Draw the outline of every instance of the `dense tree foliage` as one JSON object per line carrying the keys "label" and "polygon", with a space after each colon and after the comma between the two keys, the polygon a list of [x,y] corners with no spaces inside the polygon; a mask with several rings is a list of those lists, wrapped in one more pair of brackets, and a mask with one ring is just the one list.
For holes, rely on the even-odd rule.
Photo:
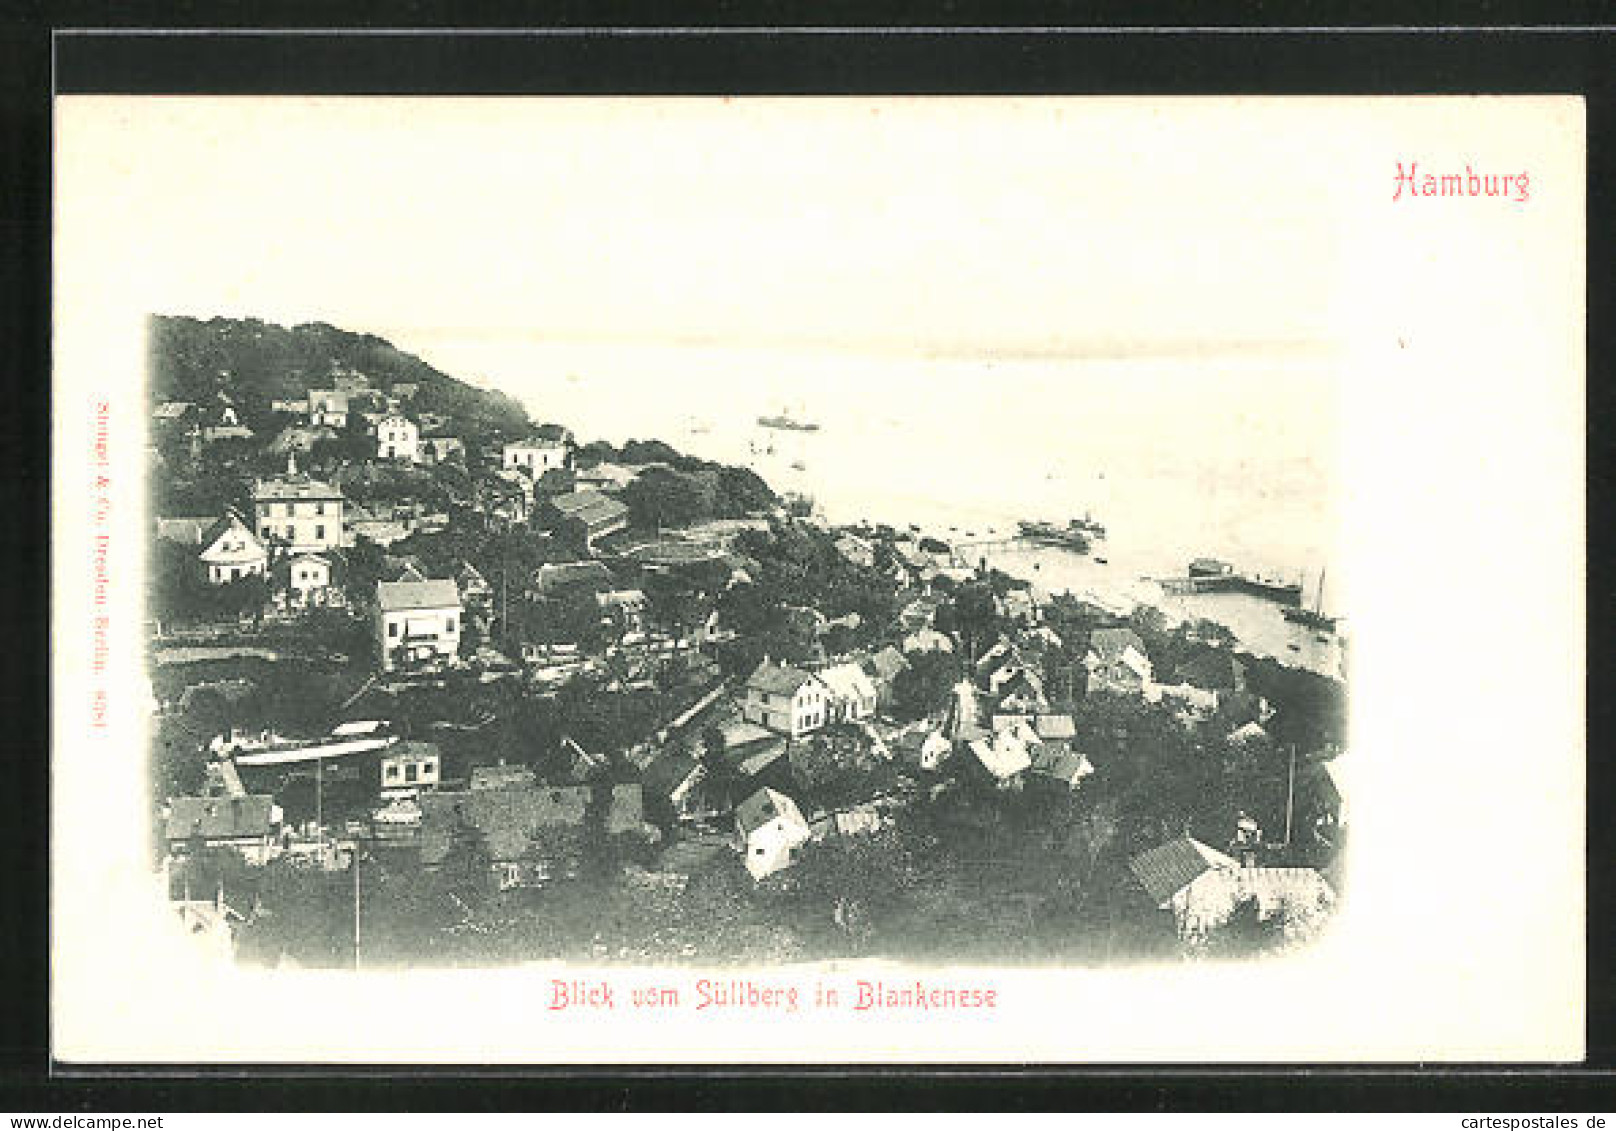
{"label": "dense tree foliage", "polygon": [[524,434],[531,425],[519,403],[501,393],[474,388],[448,376],[375,335],[355,334],[319,322],[287,328],[255,319],[214,318],[205,322],[193,318],[158,316],[151,320],[150,334],[152,398],[157,401],[187,401],[203,405],[214,405],[221,390],[232,399],[246,423],[256,428],[270,425],[270,401],[305,397],[310,388],[330,388],[334,369],[353,370],[368,377],[373,388],[408,382],[419,387],[410,407],[450,416],[467,436],[491,433]]}

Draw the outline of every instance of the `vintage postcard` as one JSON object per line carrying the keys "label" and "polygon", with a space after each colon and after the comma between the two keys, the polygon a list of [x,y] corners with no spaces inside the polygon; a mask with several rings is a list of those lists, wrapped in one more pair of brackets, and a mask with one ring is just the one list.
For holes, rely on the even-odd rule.
{"label": "vintage postcard", "polygon": [[1584,121],[1578,98],[59,98],[55,116],[53,1034],[62,1062],[846,1063],[1575,1061],[1584,1054],[1583,657]]}

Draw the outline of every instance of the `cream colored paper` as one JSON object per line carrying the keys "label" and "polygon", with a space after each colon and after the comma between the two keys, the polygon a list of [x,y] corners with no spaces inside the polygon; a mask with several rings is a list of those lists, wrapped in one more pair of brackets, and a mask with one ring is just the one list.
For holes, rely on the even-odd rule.
{"label": "cream colored paper", "polygon": [[[53,409],[52,1050],[65,1061],[839,1062],[852,1061],[1568,1061],[1582,1056],[1584,1003],[1584,132],[1581,100],[1566,98],[1188,99],[202,99],[73,97],[57,101]],[[547,1012],[549,969],[430,972],[255,971],[207,964],[169,927],[147,859],[142,593],[145,319],[149,313],[246,316],[375,332],[456,376],[517,391],[576,362],[623,405],[673,384],[695,403],[732,396],[743,365],[712,366],[711,350],[747,349],[837,378],[951,360],[1184,358],[1204,376],[1264,359],[1316,375],[1305,397],[1274,390],[1275,416],[1240,435],[1255,444],[1305,426],[1338,450],[1339,543],[1332,575],[1353,623],[1350,891],[1331,935],[1304,956],[1258,966],[973,971],[1002,1001],[990,1016],[934,1018],[804,1010],[773,1017],[681,1010],[665,1018]],[[1394,196],[1399,162],[1441,174],[1530,174],[1528,199]],[[1005,398],[1030,407],[938,438],[966,451],[971,427],[1023,429],[1027,445],[1050,444],[1028,390],[1005,378]],[[1170,452],[1182,422],[1144,406],[1123,439]],[[547,375],[500,370],[504,344],[533,333],[547,340]],[[756,972],[803,988],[901,971]],[[622,987],[657,983],[649,972],[613,976]]]}

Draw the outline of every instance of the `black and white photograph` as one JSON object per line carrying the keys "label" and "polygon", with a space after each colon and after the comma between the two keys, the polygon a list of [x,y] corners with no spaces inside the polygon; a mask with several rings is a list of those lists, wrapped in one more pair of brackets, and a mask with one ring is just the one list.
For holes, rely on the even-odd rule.
{"label": "black and white photograph", "polygon": [[[1574,99],[666,98],[79,98],[57,107],[57,566],[87,598],[59,645],[55,765],[57,1006],[70,1047],[92,1057],[315,1059],[984,1058],[1027,1052],[1061,1059],[1561,1056],[1580,1040],[1582,683],[1568,647],[1581,591],[1552,584],[1581,543],[1580,506],[1541,493],[1581,475],[1581,107]],[[1435,937],[1521,868],[1536,875],[1488,952]],[[1500,965],[1515,979],[1484,1021],[1451,1004]],[[1412,1019],[1390,1033],[1363,991],[1376,982]],[[154,1022],[141,1001],[203,998]],[[93,957],[115,941],[127,954],[121,978]],[[231,994],[231,1025],[203,1001]],[[1489,612],[1467,601],[1488,574]]]}

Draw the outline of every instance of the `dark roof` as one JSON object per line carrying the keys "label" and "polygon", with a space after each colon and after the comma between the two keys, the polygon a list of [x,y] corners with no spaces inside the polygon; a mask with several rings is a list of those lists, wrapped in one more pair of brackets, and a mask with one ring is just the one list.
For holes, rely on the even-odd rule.
{"label": "dark roof", "polygon": [[626,521],[629,509],[622,503],[599,491],[584,489],[553,497],[548,503],[563,517],[583,522],[589,529],[597,529],[618,521]]}
{"label": "dark roof", "polygon": [[1063,744],[1043,746],[1033,761],[1032,772],[1053,778],[1072,785],[1094,771],[1086,755]]}
{"label": "dark roof", "polygon": [[785,795],[768,787],[763,787],[736,806],[736,821],[743,834],[748,833],[783,815],[801,816],[793,800]]}
{"label": "dark roof", "polygon": [[617,584],[610,570],[601,561],[590,561],[555,563],[547,563],[538,567],[533,576],[533,589],[539,597],[554,597],[570,591],[586,589],[592,593],[610,590]]}
{"label": "dark roof", "polygon": [[1091,651],[1098,655],[1101,660],[1108,663],[1118,660],[1130,645],[1148,659],[1148,652],[1138,635],[1131,628],[1100,628],[1093,631],[1090,636],[1089,645]]}
{"label": "dark roof", "polygon": [[658,756],[644,767],[641,777],[645,788],[666,799],[686,780],[695,769],[697,764],[694,758],[686,754],[668,751]]}
{"label": "dark roof", "polygon": [[570,828],[583,826],[590,797],[590,789],[579,786],[543,786],[532,788],[430,793],[421,796],[422,822],[420,837],[421,863],[430,865],[440,863],[447,857],[453,845],[457,827],[471,826],[481,831],[492,861],[518,860],[528,852],[533,831],[546,828]]}
{"label": "dark roof", "polygon": [[1158,907],[1166,907],[1177,893],[1209,870],[1219,867],[1237,867],[1237,861],[1188,836],[1184,836],[1137,855],[1129,861],[1129,868]]}
{"label": "dark roof", "polygon": [[910,667],[909,662],[896,647],[888,645],[866,661],[867,667],[876,678],[883,680],[891,680],[898,674]]}
{"label": "dark roof", "polygon": [[255,838],[268,835],[272,829],[274,798],[270,795],[250,795],[242,797],[224,798],[180,797],[172,800],[165,823],[165,836],[170,841],[199,837],[207,839]]}
{"label": "dark roof", "polygon": [[256,542],[257,536],[234,509],[228,508],[200,535],[200,546],[204,549],[208,548],[222,536],[234,528],[239,528]]}
{"label": "dark roof", "polygon": [[765,658],[748,678],[746,688],[768,694],[794,695],[803,684],[814,678],[811,673],[785,665],[775,664]]}

